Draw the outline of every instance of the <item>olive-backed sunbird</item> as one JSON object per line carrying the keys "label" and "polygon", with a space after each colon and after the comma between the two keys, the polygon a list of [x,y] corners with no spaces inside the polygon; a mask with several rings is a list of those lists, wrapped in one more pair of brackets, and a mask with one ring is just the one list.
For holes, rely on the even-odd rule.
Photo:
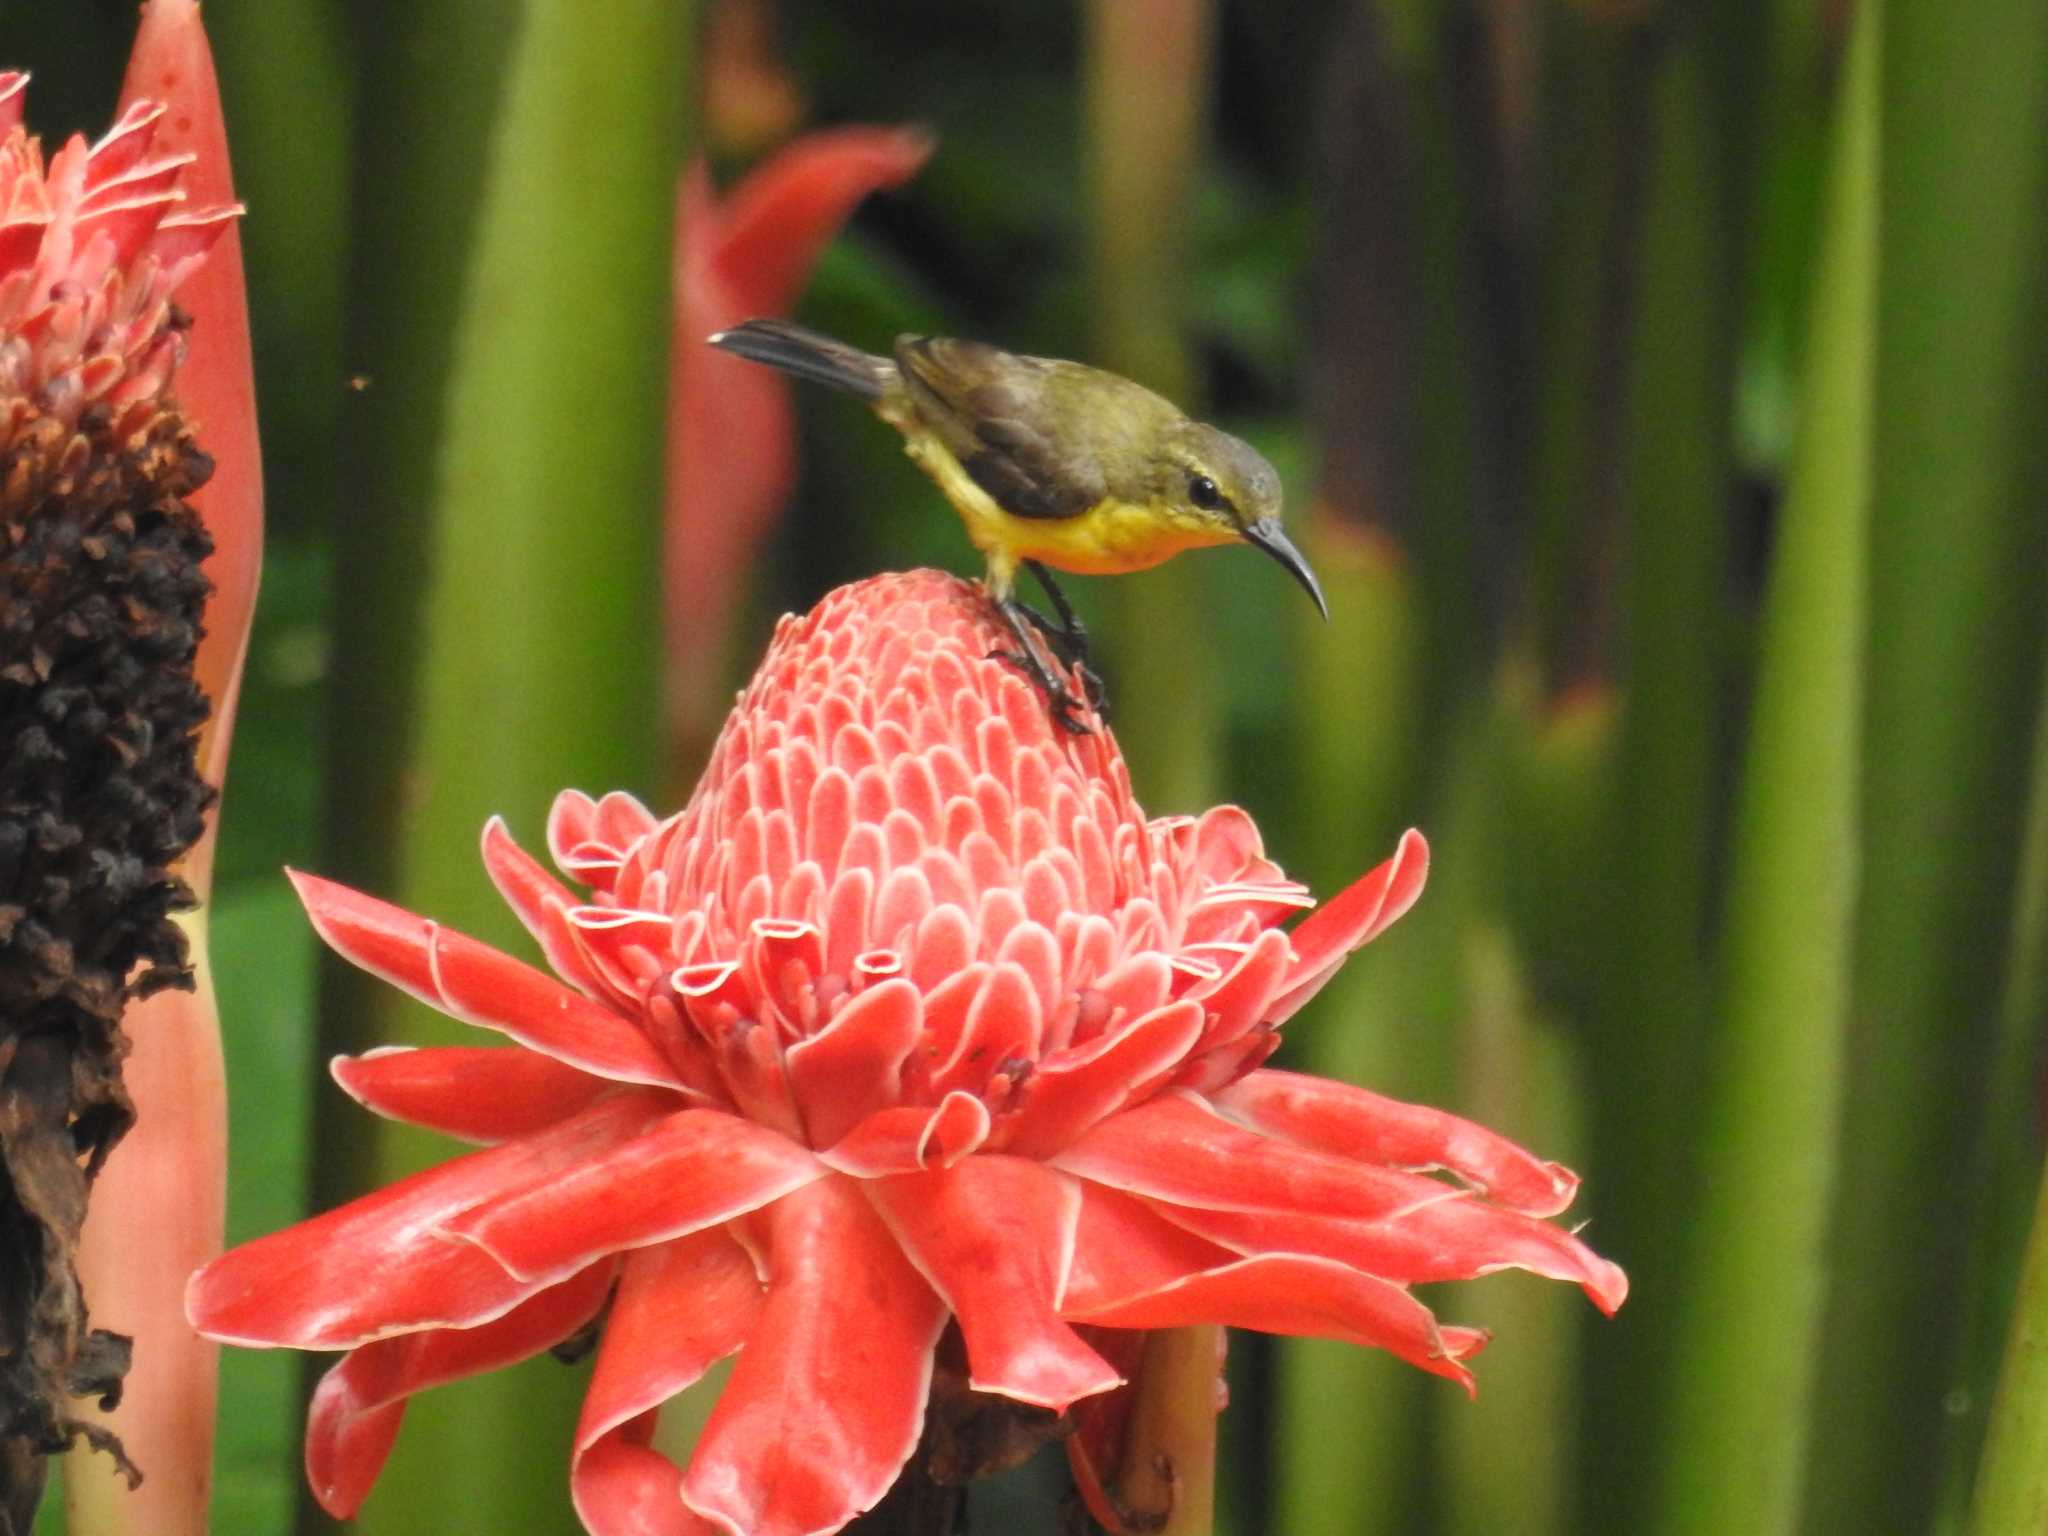
{"label": "olive-backed sunbird", "polygon": [[[1243,542],[1270,554],[1328,614],[1317,580],[1282,528],[1280,477],[1263,457],[1238,438],[1190,418],[1162,396],[1114,373],[1072,362],[1021,355],[969,340],[900,336],[884,358],[788,322],[754,318],[707,339],[731,354],[857,395],[905,437],[907,454],[939,485],[987,560],[986,586],[1024,649],[1020,659],[1045,687],[1064,724],[1075,701],[1037,659],[1024,623],[1038,624],[1077,652],[1084,637],[1045,567],[1083,574],[1113,574],[1147,569],[1186,549]],[[1059,611],[1061,625],[1054,627],[1014,600],[1013,587],[1019,565],[1030,567]]]}

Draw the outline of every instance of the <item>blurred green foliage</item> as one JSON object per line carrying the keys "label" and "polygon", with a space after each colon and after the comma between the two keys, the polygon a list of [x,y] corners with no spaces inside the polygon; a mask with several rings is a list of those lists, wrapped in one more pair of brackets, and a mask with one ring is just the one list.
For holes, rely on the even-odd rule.
{"label": "blurred green foliage", "polygon": [[[1806,0],[1214,0],[1161,7],[1210,28],[1199,70],[1135,72],[1133,102],[1195,102],[1170,198],[1145,211],[1089,197],[1107,109],[1090,105],[1086,9],[1024,0],[754,0],[803,122],[923,122],[941,150],[911,187],[873,202],[820,266],[803,318],[872,345],[902,330],[960,332],[1055,356],[1160,349],[1197,403],[1272,453],[1337,610],[1326,629],[1251,555],[1207,554],[1123,583],[1074,583],[1112,681],[1148,672],[1142,652],[1201,657],[1209,706],[1158,757],[1140,726],[1133,773],[1161,812],[1208,785],[1252,808],[1276,857],[1328,891],[1420,823],[1438,851],[1431,893],[1293,1027],[1290,1062],[1462,1108],[1580,1169],[1592,1242],[1630,1269],[1636,1291],[1614,1321],[1523,1276],[1480,1281],[1438,1297],[1448,1316],[1497,1327],[1479,1403],[1370,1354],[1237,1338],[1220,1505],[1237,1531],[1597,1533],[1692,1525],[1771,1480],[1756,1532],[1951,1531],[1965,1518],[2037,1172],[2043,887],[2039,739],[2048,605],[2048,71],[2048,12],[2029,0],[1955,8]],[[275,871],[301,862],[484,928],[489,895],[465,841],[492,811],[536,829],[548,787],[591,772],[649,782],[658,711],[648,687],[658,372],[666,341],[663,116],[688,106],[721,180],[767,146],[700,86],[731,54],[603,56],[615,10],[506,0],[207,0],[244,198],[272,537],[222,837],[217,952],[235,1098],[234,1236],[359,1189],[386,1157],[316,1069],[325,1052],[424,1028],[328,978],[323,1036],[313,951]],[[752,655],[775,614],[878,567],[974,564],[956,526],[888,433],[840,400],[803,396],[801,486],[751,571],[734,654]],[[0,0],[0,60],[36,71],[31,117],[47,137],[104,122],[119,82],[133,0]],[[230,1356],[216,1528],[269,1533],[299,1504],[292,1360]],[[474,733],[447,712],[469,671],[540,641],[552,697],[605,693],[605,741],[501,740],[487,777],[421,815]],[[556,1502],[490,1529],[562,1530],[556,1439],[460,1431],[471,1401],[455,1389],[408,1428],[406,1463],[484,1489],[543,1468]],[[539,506],[500,486],[463,512],[447,464],[503,465],[490,427],[546,418],[591,483]],[[622,156],[620,202],[562,209],[543,174],[507,191],[501,155],[577,134]],[[600,110],[518,73],[521,27],[582,22],[591,76],[621,70]],[[562,235],[589,265],[544,305],[478,311],[477,272],[528,270],[506,250]],[[1129,217],[1153,240],[1139,341],[1100,265]],[[380,1531],[464,1528],[405,1479],[369,1506]],[[1839,260],[1841,135],[1867,143],[1859,249]],[[1809,1008],[1772,978],[1841,964],[1847,1005]],[[537,581],[570,563],[576,589],[536,634]],[[1879,63],[1867,92],[1844,95],[1844,59],[1856,28]],[[574,1401],[546,1362],[511,1399]],[[1867,431],[1828,429],[1840,392],[1869,403]],[[611,347],[618,366],[592,368],[548,329]]]}

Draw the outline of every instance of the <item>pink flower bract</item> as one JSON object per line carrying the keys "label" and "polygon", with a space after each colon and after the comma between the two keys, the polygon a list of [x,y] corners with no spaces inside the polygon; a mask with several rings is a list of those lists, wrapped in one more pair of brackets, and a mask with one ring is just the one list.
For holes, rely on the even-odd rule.
{"label": "pink flower bract", "polygon": [[40,144],[21,124],[27,76],[0,71],[0,337],[0,398],[10,406],[10,433],[26,410],[36,408],[64,428],[73,428],[90,408],[111,413],[110,436],[133,436],[159,414],[184,345],[182,325],[172,323],[171,294],[201,266],[209,249],[229,231],[240,210],[231,205],[191,208],[180,185],[194,153],[164,154],[153,148],[165,108],[149,100],[132,103],[102,139],[90,145],[80,136],[66,142],[46,166]]}
{"label": "pink flower bract", "polygon": [[[1571,1199],[1574,1177],[1466,1120],[1261,1065],[1285,1020],[1419,895],[1427,857],[1421,837],[1289,931],[1310,898],[1263,856],[1255,826],[1236,808],[1147,822],[1111,736],[1057,730],[1036,690],[990,652],[1006,642],[979,587],[928,571],[861,582],[782,624],[685,811],[660,822],[627,796],[562,795],[549,822],[550,852],[581,898],[489,825],[483,859],[556,975],[341,886],[298,876],[312,921],[338,951],[455,1017],[510,1037],[518,1048],[392,1050],[336,1063],[341,1084],[372,1109],[489,1146],[228,1255],[194,1277],[189,1309],[200,1328],[236,1342],[351,1350],[316,1395],[307,1457],[328,1509],[351,1512],[377,1472],[409,1392],[535,1352],[580,1327],[612,1295],[570,1472],[579,1512],[596,1533],[834,1531],[882,1497],[918,1441],[940,1330],[957,1318],[974,1388],[1058,1411],[1121,1382],[1073,1325],[1144,1330],[1207,1322],[1355,1341],[1464,1383],[1483,1333],[1440,1325],[1408,1286],[1515,1266],[1577,1282],[1606,1311],[1626,1294],[1622,1273],[1547,1220]],[[738,1365],[686,1470],[648,1447],[653,1409],[736,1349]]]}

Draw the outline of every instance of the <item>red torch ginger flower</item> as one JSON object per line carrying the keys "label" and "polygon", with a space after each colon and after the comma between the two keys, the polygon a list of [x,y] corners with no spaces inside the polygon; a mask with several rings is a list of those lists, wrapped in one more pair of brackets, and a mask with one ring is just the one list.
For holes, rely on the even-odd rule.
{"label": "red torch ginger flower", "polygon": [[[1119,1372],[1073,1326],[1145,1330],[1206,1322],[1353,1340],[1464,1383],[1483,1333],[1439,1325],[1408,1286],[1514,1266],[1577,1282],[1606,1311],[1625,1296],[1622,1272],[1546,1221],[1572,1197],[1574,1177],[1469,1122],[1336,1083],[1261,1068],[1281,1024],[1419,895],[1427,856],[1420,837],[1291,931],[1279,925],[1313,903],[1262,854],[1255,826],[1237,808],[1147,822],[1111,736],[1057,730],[1034,689],[989,651],[1006,643],[978,587],[926,571],[852,585],[782,626],[684,812],[660,822],[629,797],[564,794],[550,817],[549,848],[581,899],[489,824],[483,860],[561,981],[427,920],[309,875],[296,877],[313,922],[339,952],[456,1017],[509,1036],[521,1048],[384,1051],[335,1063],[342,1085],[372,1110],[490,1144],[483,1150],[231,1253],[194,1276],[188,1306],[201,1329],[234,1342],[351,1350],[315,1395],[307,1458],[317,1493],[332,1512],[352,1512],[376,1475],[409,1392],[536,1352],[610,1307],[571,1462],[575,1502],[592,1532],[829,1533],[880,1499],[918,1442],[941,1329],[957,1319],[974,1389],[1055,1411],[1120,1385]],[[686,1470],[649,1448],[653,1409],[735,1350],[739,1361]]]}

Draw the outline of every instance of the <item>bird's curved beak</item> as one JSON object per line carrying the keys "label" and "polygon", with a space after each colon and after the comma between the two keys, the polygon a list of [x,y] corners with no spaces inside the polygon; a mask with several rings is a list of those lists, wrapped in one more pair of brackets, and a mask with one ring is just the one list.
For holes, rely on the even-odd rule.
{"label": "bird's curved beak", "polygon": [[1306,560],[1286,536],[1278,519],[1269,517],[1252,523],[1242,530],[1245,541],[1274,558],[1311,596],[1326,622],[1329,616],[1327,605],[1316,578]]}

